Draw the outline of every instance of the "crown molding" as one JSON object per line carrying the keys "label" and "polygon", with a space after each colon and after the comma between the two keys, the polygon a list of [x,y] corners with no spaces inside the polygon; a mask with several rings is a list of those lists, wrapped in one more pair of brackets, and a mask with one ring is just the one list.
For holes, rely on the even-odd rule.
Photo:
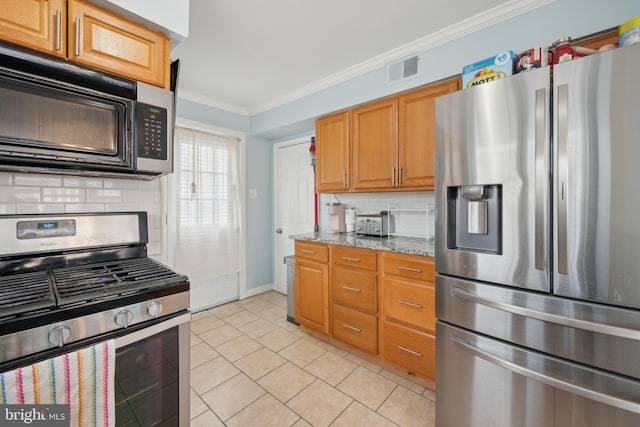
{"label": "crown molding", "polygon": [[380,68],[393,61],[415,53],[428,50],[467,35],[538,8],[555,2],[557,0],[512,0],[467,19],[454,24],[439,31],[394,49],[316,81],[263,104],[245,110],[247,115],[251,116],[280,106],[344,82]]}
{"label": "crown molding", "polygon": [[237,105],[228,103],[207,97],[197,93],[187,90],[178,88],[177,98],[193,102],[203,105],[249,117],[250,113],[248,109]]}

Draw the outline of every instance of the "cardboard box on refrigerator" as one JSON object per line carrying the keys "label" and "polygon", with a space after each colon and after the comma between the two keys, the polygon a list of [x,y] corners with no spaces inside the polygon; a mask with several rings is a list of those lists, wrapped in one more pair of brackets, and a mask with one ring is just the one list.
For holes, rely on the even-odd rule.
{"label": "cardboard box on refrigerator", "polygon": [[509,50],[495,56],[487,58],[469,65],[464,66],[462,72],[463,88],[468,88],[506,77],[512,75],[515,55],[513,51]]}

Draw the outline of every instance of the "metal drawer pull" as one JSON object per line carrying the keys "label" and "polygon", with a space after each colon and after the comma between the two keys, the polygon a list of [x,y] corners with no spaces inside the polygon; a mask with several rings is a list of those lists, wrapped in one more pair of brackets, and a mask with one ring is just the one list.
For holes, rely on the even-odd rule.
{"label": "metal drawer pull", "polygon": [[350,287],[345,285],[343,285],[342,288],[348,291],[355,292],[361,292],[361,290],[357,288]]}
{"label": "metal drawer pull", "polygon": [[61,44],[61,24],[62,26],[61,17],[61,10],[56,10],[56,14],[55,15],[56,19],[55,36],[55,49],[56,51],[60,51],[62,47]]}
{"label": "metal drawer pull", "polygon": [[302,248],[301,252],[309,254],[316,254],[316,252],[311,250],[303,249]]}
{"label": "metal drawer pull", "polygon": [[417,269],[408,267],[401,266],[397,266],[397,269],[405,271],[408,271],[417,273],[421,273],[422,271],[421,269]]}
{"label": "metal drawer pull", "polygon": [[80,26],[81,22],[80,21],[80,17],[76,17],[75,20],[75,55],[78,56],[80,55]]}
{"label": "metal drawer pull", "polygon": [[345,323],[343,323],[342,326],[353,331],[360,333],[361,331],[361,329],[350,325]]}
{"label": "metal drawer pull", "polygon": [[424,307],[420,304],[413,303],[400,299],[397,302],[401,304],[410,306],[416,308],[420,309]]}
{"label": "metal drawer pull", "polygon": [[360,262],[360,259],[359,258],[355,258],[347,257],[343,256],[342,259],[348,261],[356,262]]}
{"label": "metal drawer pull", "polygon": [[399,345],[397,348],[418,357],[422,357],[422,353],[415,351],[403,346]]}

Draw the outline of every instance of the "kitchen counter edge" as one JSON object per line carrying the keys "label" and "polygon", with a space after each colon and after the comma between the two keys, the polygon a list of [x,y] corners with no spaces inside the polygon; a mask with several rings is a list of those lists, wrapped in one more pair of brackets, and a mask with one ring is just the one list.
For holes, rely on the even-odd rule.
{"label": "kitchen counter edge", "polygon": [[431,257],[435,255],[434,240],[425,238],[398,236],[382,237],[364,236],[351,234],[306,233],[289,236],[293,239],[297,240],[337,245],[392,252]]}

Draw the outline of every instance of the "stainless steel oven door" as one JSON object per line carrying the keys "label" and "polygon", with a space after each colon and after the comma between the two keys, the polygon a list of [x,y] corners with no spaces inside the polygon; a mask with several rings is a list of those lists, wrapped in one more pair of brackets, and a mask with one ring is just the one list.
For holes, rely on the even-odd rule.
{"label": "stainless steel oven door", "polygon": [[186,313],[115,339],[116,346],[115,385],[116,407],[116,425],[139,426],[161,425],[187,427],[190,421],[189,384],[189,337],[190,313]]}

